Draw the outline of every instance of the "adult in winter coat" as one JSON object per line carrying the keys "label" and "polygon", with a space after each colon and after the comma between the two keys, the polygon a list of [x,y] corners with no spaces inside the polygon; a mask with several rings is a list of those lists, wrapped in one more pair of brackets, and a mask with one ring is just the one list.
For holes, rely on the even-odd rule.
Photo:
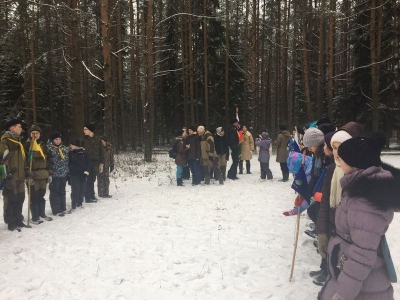
{"label": "adult in winter coat", "polygon": [[226,174],[227,160],[229,160],[229,150],[226,137],[225,135],[225,131],[223,127],[219,127],[216,129],[216,133],[214,136],[215,149],[218,157],[218,167],[220,168],[222,177],[225,182],[226,179]]}
{"label": "adult in winter coat", "polygon": [[259,152],[258,161],[260,162],[261,176],[261,180],[265,180],[266,178],[269,180],[273,179],[273,176],[271,171],[269,168],[270,153],[269,150],[272,142],[267,132],[262,132],[260,138],[257,138],[255,144],[260,148]]}
{"label": "adult in winter coat", "polygon": [[187,165],[187,153],[190,147],[190,146],[186,144],[186,133],[182,130],[178,130],[177,135],[175,139],[175,146],[177,150],[177,154],[175,159],[176,169],[176,174],[177,186],[183,186],[183,177],[182,179],[184,167]]}
{"label": "adult in winter coat", "polygon": [[246,172],[247,174],[251,174],[250,167],[251,167],[250,163],[251,157],[252,159],[252,154],[254,150],[254,141],[251,133],[248,131],[246,126],[242,126],[243,136],[243,140],[240,144],[241,150],[241,152],[239,164],[239,174],[243,174],[243,161],[246,161]]}
{"label": "adult in winter coat", "polygon": [[202,179],[202,174],[200,162],[201,154],[201,149],[200,142],[201,144],[201,139],[197,133],[195,126],[191,126],[187,129],[189,134],[186,138],[186,145],[188,145],[187,159],[192,175],[192,185],[199,185]]}
{"label": "adult in winter coat", "polygon": [[289,171],[287,165],[287,160],[289,152],[288,149],[288,142],[290,138],[290,134],[287,130],[287,128],[284,124],[280,126],[280,130],[278,133],[277,138],[274,142],[274,144],[277,148],[277,151],[276,162],[280,163],[283,179],[278,181],[282,181],[284,182],[288,181],[289,177]]}
{"label": "adult in winter coat", "polygon": [[219,182],[220,185],[223,185],[223,179],[220,170],[218,166],[218,157],[215,148],[214,140],[213,136],[210,132],[205,130],[204,126],[199,126],[197,130],[198,133],[201,138],[201,163],[205,179],[205,184],[208,185],[210,184],[210,173],[211,169],[212,169]]}
{"label": "adult in winter coat", "polygon": [[32,180],[27,183],[31,185],[31,206],[30,204],[32,218],[31,222],[34,224],[39,224],[43,221],[39,220],[41,218],[47,221],[52,221],[51,217],[46,216],[45,209],[46,202],[44,197],[46,193],[46,189],[49,178],[48,161],[47,156],[48,150],[47,146],[43,143],[42,136],[42,131],[40,127],[36,125],[32,125],[28,131],[29,137],[25,144],[25,152],[29,153],[35,139],[39,149],[33,149],[33,156],[31,162],[28,163],[32,165]]}
{"label": "adult in winter coat", "polygon": [[[330,165],[327,170],[322,187],[322,197],[316,223],[316,231],[318,235],[318,251],[322,258],[326,258],[326,253],[329,239],[335,232],[335,211],[341,200],[342,190],[340,183],[340,180],[344,175],[338,159],[338,149],[343,142],[354,137],[363,136],[363,130],[361,125],[355,122],[350,122],[345,125],[335,132],[325,135],[325,142],[326,146],[331,147],[335,163]],[[313,283],[320,285],[326,280],[327,272],[327,264],[322,263],[320,271],[313,271],[309,273],[314,278]],[[328,139],[330,134],[333,134],[330,140]]]}
{"label": "adult in winter coat", "polygon": [[51,135],[47,145],[48,152],[49,174],[49,187],[50,193],[49,198],[52,211],[53,215],[64,216],[66,211],[66,190],[67,176],[69,171],[68,166],[68,155],[69,149],[62,144],[62,137],[59,132],[55,132]]}
{"label": "adult in winter coat", "polygon": [[7,179],[3,192],[3,211],[4,221],[10,231],[19,230],[20,227],[27,227],[23,222],[24,218],[22,214],[22,210],[25,197],[25,188],[24,184],[25,180],[25,171],[26,153],[22,144],[20,135],[22,132],[22,126],[21,128],[22,121],[18,119],[13,119],[6,123],[5,129],[5,133],[2,135],[0,143],[0,158],[3,159],[4,153],[7,149],[9,152],[6,163],[11,174],[11,179]]}
{"label": "adult in winter coat", "polygon": [[328,278],[319,295],[319,299],[323,300],[327,299],[384,300],[393,300],[393,290],[386,265],[388,261],[382,251],[382,246],[386,244],[383,237],[393,219],[394,209],[399,207],[400,203],[399,193],[400,189],[398,182],[394,177],[392,172],[385,170],[381,167],[380,152],[386,144],[382,134],[374,134],[369,138],[352,138],[342,143],[338,150],[338,155],[341,167],[345,175],[340,181],[343,190],[341,202],[337,208],[335,217],[336,231],[335,235],[330,239],[328,247]]}
{"label": "adult in winter coat", "polygon": [[230,124],[226,127],[225,134],[227,138],[228,145],[231,151],[232,160],[232,164],[228,172],[227,178],[234,180],[238,179],[237,175],[237,171],[239,160],[239,137],[237,128],[238,124],[238,120],[237,119],[233,119]]}
{"label": "adult in winter coat", "polygon": [[114,149],[105,136],[100,137],[102,145],[104,148],[104,163],[103,172],[99,173],[97,179],[98,192],[98,196],[104,198],[109,198],[113,197],[109,194],[109,188],[110,182],[109,178],[110,174],[114,169]]}
{"label": "adult in winter coat", "polygon": [[87,184],[85,192],[85,199],[86,203],[90,203],[97,202],[98,199],[95,197],[94,184],[96,180],[98,173],[102,173],[104,168],[104,147],[102,143],[100,138],[95,135],[95,126],[92,124],[88,124],[83,128],[84,136],[81,142],[81,146],[87,151],[91,160],[91,170],[89,171],[89,175],[87,179]]}

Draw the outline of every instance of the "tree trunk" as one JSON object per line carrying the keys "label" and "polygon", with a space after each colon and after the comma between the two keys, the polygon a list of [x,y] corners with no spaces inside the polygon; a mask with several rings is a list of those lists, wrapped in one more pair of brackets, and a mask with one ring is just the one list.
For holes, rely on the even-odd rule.
{"label": "tree trunk", "polygon": [[313,116],[311,108],[310,94],[309,79],[309,67],[308,62],[307,39],[307,20],[306,16],[307,6],[307,0],[304,0],[304,4],[302,8],[302,28],[303,50],[303,72],[304,90],[306,106],[306,110],[307,114],[306,116],[307,120],[312,120]]}
{"label": "tree trunk", "polygon": [[[207,129],[209,125],[209,109],[208,88],[208,55],[207,28],[207,19],[203,18],[203,31],[204,53],[204,90],[205,112],[205,123]],[[207,0],[203,0],[203,15],[206,16],[207,14]]]}
{"label": "tree trunk", "polygon": [[[131,46],[130,53],[130,96],[131,112],[131,116],[130,120],[131,128],[137,128],[136,124],[137,122],[137,113],[136,90],[136,72],[135,70],[136,66],[135,61],[135,42],[134,33],[135,35],[134,26],[134,17],[133,0],[130,0],[129,4],[130,20],[130,48]],[[130,136],[131,142],[131,146],[133,150],[136,150],[137,143],[136,142],[136,134],[135,130],[130,130],[131,134]]]}
{"label": "tree trunk", "polygon": [[323,113],[323,107],[322,107],[324,96],[323,88],[324,74],[324,62],[325,40],[325,18],[326,0],[322,0],[320,8],[321,11],[320,16],[319,35],[318,58],[318,72],[317,89],[317,93],[316,102],[317,110],[316,114],[317,118],[321,118]]}
{"label": "tree trunk", "polygon": [[36,68],[35,44],[36,35],[35,32],[36,25],[35,22],[35,5],[33,5],[32,12],[32,16],[31,33],[30,40],[31,62],[31,100],[32,118],[33,124],[37,124],[36,91],[36,76],[35,72]]}
{"label": "tree trunk", "polygon": [[194,92],[194,69],[193,48],[193,39],[192,18],[192,0],[189,0],[188,3],[189,16],[188,31],[188,40],[189,62],[189,83],[190,105],[190,116],[191,124],[195,124],[195,113]]}
{"label": "tree trunk", "polygon": [[146,102],[143,108],[144,120],[144,126],[145,132],[144,136],[145,140],[145,154],[144,158],[146,162],[150,162],[152,159],[153,139],[154,135],[154,90],[154,77],[153,66],[154,62],[153,55],[153,31],[152,33],[153,25],[153,0],[147,0],[147,11],[146,34],[146,51],[147,49],[146,58],[146,78],[147,76],[146,85]]}
{"label": "tree trunk", "polygon": [[257,84],[256,80],[257,72],[257,38],[256,40],[257,34],[257,4],[258,0],[253,0],[252,23],[252,47],[251,70],[251,94],[252,98],[251,105],[251,118],[249,123],[254,127],[256,120],[256,112],[257,90]]}
{"label": "tree trunk", "polygon": [[379,84],[377,58],[377,48],[376,37],[375,33],[377,28],[376,11],[377,7],[376,0],[371,0],[370,21],[370,48],[371,70],[371,77],[372,99],[372,131],[379,131]]}
{"label": "tree trunk", "polygon": [[120,133],[121,139],[120,143],[122,151],[126,151],[127,147],[126,124],[125,103],[124,86],[123,69],[124,71],[123,60],[122,56],[123,52],[122,50],[123,46],[122,39],[123,41],[122,33],[122,29],[121,6],[121,2],[118,2],[117,17],[117,25],[118,25],[117,29],[118,41],[118,80],[119,94],[119,98],[117,102],[119,101],[120,105],[120,122],[121,126],[120,129],[121,135]]}
{"label": "tree trunk", "polygon": [[113,114],[112,89],[111,64],[111,48],[109,38],[109,0],[101,0],[101,21],[102,43],[103,47],[102,51],[103,55],[103,76],[105,91],[103,95],[104,111],[104,131],[108,139],[112,143],[114,143],[114,137]]}
{"label": "tree trunk", "polygon": [[230,120],[229,103],[229,62],[230,40],[230,11],[229,13],[230,7],[230,0],[226,0],[225,2],[226,6],[225,11],[225,25],[226,29],[225,38],[225,49],[226,53],[225,54],[225,124],[229,124]]}
{"label": "tree trunk", "polygon": [[329,53],[328,76],[328,115],[330,120],[333,121],[333,108],[334,88],[334,84],[335,64],[334,66],[335,60],[334,54],[335,44],[335,22],[336,22],[335,18],[334,13],[336,9],[336,0],[330,0],[330,4],[329,27]]}
{"label": "tree trunk", "polygon": [[81,79],[80,75],[81,71],[80,52],[79,41],[79,25],[78,4],[79,0],[69,0],[68,3],[70,9],[71,15],[69,19],[70,35],[70,48],[69,50],[71,63],[72,97],[72,103],[74,115],[74,135],[77,136],[82,132],[84,125],[84,103],[82,98],[81,87]]}

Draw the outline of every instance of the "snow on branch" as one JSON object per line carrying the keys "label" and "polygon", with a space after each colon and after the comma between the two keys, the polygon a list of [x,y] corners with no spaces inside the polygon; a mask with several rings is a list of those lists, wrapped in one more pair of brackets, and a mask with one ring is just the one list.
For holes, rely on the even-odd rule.
{"label": "snow on branch", "polygon": [[85,65],[84,61],[82,61],[82,64],[86,69],[89,73],[91,75],[95,78],[101,81],[105,81],[103,80],[92,73],[89,68]]}

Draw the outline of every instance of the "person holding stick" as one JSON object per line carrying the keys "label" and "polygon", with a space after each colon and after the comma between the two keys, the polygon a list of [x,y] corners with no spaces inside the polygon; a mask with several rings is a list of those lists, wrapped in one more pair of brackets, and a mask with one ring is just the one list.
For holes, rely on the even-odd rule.
{"label": "person holding stick", "polygon": [[[25,198],[25,189],[24,185],[25,179],[25,165],[26,157],[24,148],[21,142],[21,138],[20,136],[23,131],[21,126],[22,121],[18,119],[13,119],[6,123],[5,129],[5,133],[2,135],[0,143],[0,156],[2,159],[2,164],[7,166],[11,176],[11,179],[7,181],[3,193],[3,202],[4,200],[3,212],[4,220],[7,225],[9,231],[14,231],[15,230],[20,231],[22,227],[27,227],[29,226],[23,223],[24,218],[22,212],[23,205]],[[8,150],[8,155],[3,156]]]}

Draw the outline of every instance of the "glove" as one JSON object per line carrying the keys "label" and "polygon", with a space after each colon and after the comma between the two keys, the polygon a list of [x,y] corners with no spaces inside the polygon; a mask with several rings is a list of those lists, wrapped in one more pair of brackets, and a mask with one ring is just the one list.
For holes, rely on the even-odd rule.
{"label": "glove", "polygon": [[84,175],[89,176],[89,172],[88,171],[84,171]]}
{"label": "glove", "polygon": [[31,171],[26,171],[26,177],[30,179],[32,179],[33,175],[33,172]]}
{"label": "glove", "polygon": [[189,149],[190,148],[190,144],[187,144],[186,147],[187,148]]}
{"label": "glove", "polygon": [[52,176],[50,175],[48,178],[48,183],[51,184],[52,180]]}
{"label": "glove", "polygon": [[13,191],[14,192],[16,188],[16,184],[14,180],[12,179],[8,179],[10,180],[6,180],[5,183],[5,188],[6,188]]}
{"label": "glove", "polygon": [[211,160],[213,162],[218,162],[218,157],[213,157],[209,156],[209,160]]}
{"label": "glove", "polygon": [[110,173],[113,172],[114,168],[114,165],[111,165],[110,168]]}
{"label": "glove", "polygon": [[321,234],[318,234],[318,251],[322,258],[325,259],[327,256],[327,251],[328,241],[327,234],[323,233],[319,233]]}
{"label": "glove", "polygon": [[103,171],[104,164],[100,164],[99,167],[99,173],[102,173]]}

